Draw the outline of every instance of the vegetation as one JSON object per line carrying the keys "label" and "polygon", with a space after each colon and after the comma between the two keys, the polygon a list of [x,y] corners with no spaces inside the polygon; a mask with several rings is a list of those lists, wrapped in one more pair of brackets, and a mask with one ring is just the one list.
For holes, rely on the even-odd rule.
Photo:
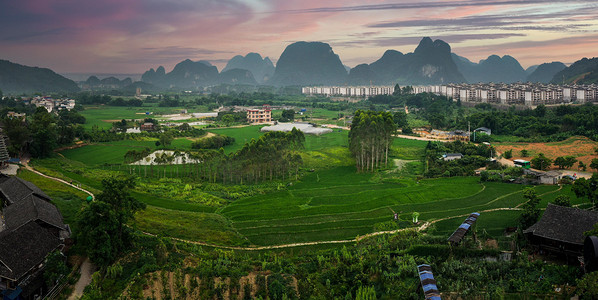
{"label": "vegetation", "polygon": [[526,200],[522,206],[523,212],[520,217],[519,221],[522,229],[526,229],[537,222],[540,216],[540,211],[538,207],[537,207],[540,201],[540,199],[537,195],[536,191],[531,188],[527,188],[523,191],[523,195]]}
{"label": "vegetation", "polygon": [[551,159],[546,157],[543,153],[539,153],[538,156],[534,157],[530,162],[531,162],[532,169],[533,168],[541,170],[548,170],[552,164],[552,160]]}
{"label": "vegetation", "polygon": [[231,137],[219,135],[213,135],[213,136],[202,138],[196,141],[191,144],[191,148],[196,149],[219,149],[232,144],[235,142],[235,139]]}
{"label": "vegetation", "polygon": [[392,135],[396,130],[392,115],[390,113],[369,111],[356,111],[349,135],[349,147],[356,161],[356,166],[359,171],[373,171],[380,166],[384,160],[385,167],[388,163],[388,154],[392,139]]}
{"label": "vegetation", "polygon": [[[400,92],[390,97],[373,97],[359,103],[333,102],[321,97],[308,98],[262,92],[221,95],[168,95],[152,97],[138,106],[129,99],[88,94],[86,110],[70,114],[29,116],[28,123],[48,124],[56,129],[56,145],[80,140],[89,145],[60,151],[58,155],[31,161],[31,165],[39,171],[79,184],[97,194],[97,200],[87,204],[79,191],[62,191],[53,181],[22,170],[19,176],[33,180],[47,191],[72,227],[76,237],[76,253],[85,253],[101,267],[84,296],[88,299],[144,298],[318,299],[418,299],[422,297],[414,265],[431,263],[441,291],[468,298],[499,298],[522,294],[540,298],[567,297],[570,290],[556,294],[555,287],[574,285],[579,277],[575,268],[529,260],[524,251],[511,261],[502,261],[499,251],[521,246],[516,237],[504,236],[505,227],[526,227],[534,223],[548,204],[578,206],[594,198],[592,179],[561,186],[527,186],[520,168],[504,168],[488,159],[495,151],[491,145],[460,142],[441,143],[394,138],[395,130],[424,126],[445,129],[461,129],[474,116],[502,115],[533,127],[541,140],[557,140],[577,129],[559,129],[555,134],[538,133],[555,124],[556,109],[496,112],[488,104],[466,109],[450,99],[428,94],[412,95]],[[262,133],[259,126],[216,127],[243,124],[246,114],[223,110],[207,128],[189,125],[197,119],[173,121],[179,125],[161,132],[125,133],[142,119],[150,117],[156,124],[160,118],[151,114],[171,113],[192,107],[202,111],[222,105],[258,105],[275,103],[307,108],[302,115],[291,116],[322,124],[345,125],[345,116],[355,114],[351,131],[337,129],[323,136],[303,135],[300,131]],[[472,235],[467,235],[461,246],[449,247],[445,240],[472,211],[482,212]],[[25,137],[19,145],[19,122],[8,126],[16,143],[11,151],[29,152]],[[560,168],[572,168],[570,154],[547,153]],[[325,242],[317,245],[257,250],[253,247],[304,242]],[[172,150],[156,156],[157,160],[147,165],[132,165],[160,149]],[[397,229],[396,233],[366,238],[370,232]],[[464,158],[444,162],[445,153],[462,153]],[[521,148],[508,144],[503,156],[518,154]],[[430,227],[420,233],[410,229],[423,224]],[[291,111],[278,111],[275,116],[290,118]],[[511,141],[519,137],[491,136],[495,139]],[[539,156],[540,151],[530,147],[530,156]],[[484,166],[479,178],[470,176]],[[403,113],[405,104],[411,113]]]}
{"label": "vegetation", "polygon": [[77,237],[78,242],[84,247],[91,260],[100,266],[105,267],[114,262],[117,258],[126,248],[131,247],[131,230],[124,225],[133,218],[135,212],[145,208],[145,204],[142,203],[130,196],[129,189],[133,188],[134,184],[132,178],[126,179],[109,178],[102,180],[103,192],[96,197],[98,198],[82,211],[77,224],[80,230]]}
{"label": "vegetation", "polygon": [[573,190],[576,196],[581,198],[585,198],[589,200],[595,208],[598,204],[598,177],[595,172],[590,179],[580,178],[573,183]]}

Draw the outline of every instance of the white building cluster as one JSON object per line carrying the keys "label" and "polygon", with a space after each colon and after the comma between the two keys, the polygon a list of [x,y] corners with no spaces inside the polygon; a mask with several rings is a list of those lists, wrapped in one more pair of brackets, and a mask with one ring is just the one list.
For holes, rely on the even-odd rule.
{"label": "white building cluster", "polygon": [[378,95],[391,95],[394,91],[394,86],[347,86],[343,87],[337,86],[323,86],[321,87],[302,87],[302,93],[305,95],[316,95],[333,96],[356,97],[366,97]]}
{"label": "white building cluster", "polygon": [[546,105],[577,102],[576,103],[598,102],[598,86],[594,84],[590,85],[555,85],[523,83],[505,84],[452,84],[432,86],[413,86],[413,93],[420,93],[427,92],[445,96],[464,102],[481,103],[490,103],[510,105],[515,105],[536,106],[542,104]]}
{"label": "white building cluster", "polygon": [[37,107],[44,107],[48,112],[57,111],[65,109],[69,111],[75,107],[76,100],[68,98],[59,99],[55,99],[51,97],[47,96],[37,96],[33,98],[22,98],[22,101],[27,102],[36,106]]}
{"label": "white building cluster", "polygon": [[[490,103],[510,105],[520,105],[531,106],[567,103],[577,103],[598,102],[598,85],[559,85],[532,83],[497,84],[491,83],[480,83],[478,84],[453,84],[422,86],[413,86],[413,93],[432,93],[449,97],[463,102],[480,103]],[[307,95],[339,96],[350,97],[366,97],[378,95],[391,95],[394,91],[394,86],[322,86],[320,87],[302,87],[302,94]]]}

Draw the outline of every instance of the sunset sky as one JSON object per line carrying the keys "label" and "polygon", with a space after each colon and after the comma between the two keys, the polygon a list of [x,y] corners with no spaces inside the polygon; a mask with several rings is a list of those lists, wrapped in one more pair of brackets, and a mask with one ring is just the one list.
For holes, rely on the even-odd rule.
{"label": "sunset sky", "polygon": [[329,43],[345,64],[352,67],[360,63],[370,63],[376,60],[388,49],[395,49],[405,53],[412,52],[423,35],[449,42],[454,52],[476,62],[492,54],[515,56],[524,67],[545,62],[558,61],[571,63],[581,58],[598,56],[598,1],[541,0],[521,1],[514,0],[490,1],[486,0],[370,1],[342,0],[109,0],[1,0],[0,5],[0,58],[31,66],[48,67],[60,73],[78,72],[97,73],[141,73],[151,67],[165,66],[167,73],[178,62],[186,59],[211,61],[221,70],[229,59],[236,55],[257,52],[276,61],[286,46],[294,41],[320,41]]}

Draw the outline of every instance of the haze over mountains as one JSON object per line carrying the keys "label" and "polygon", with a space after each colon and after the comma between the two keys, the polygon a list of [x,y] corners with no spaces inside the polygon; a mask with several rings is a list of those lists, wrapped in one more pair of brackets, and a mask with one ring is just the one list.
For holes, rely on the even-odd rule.
{"label": "haze over mountains", "polygon": [[[133,90],[137,87],[154,91],[167,89],[182,90],[196,90],[204,87],[223,84],[236,85],[262,85],[285,86],[318,85],[392,85],[396,83],[403,85],[416,85],[458,83],[495,82],[511,83],[515,82],[592,83],[598,82],[598,59],[583,59],[568,67],[560,62],[552,62],[530,67],[526,71],[516,59],[508,55],[501,56],[493,55],[476,63],[453,52],[449,44],[441,40],[433,40],[427,37],[422,39],[414,51],[405,54],[395,50],[386,50],[378,60],[371,63],[360,64],[348,70],[329,44],[318,42],[298,42],[288,45],[279,58],[275,67],[269,58],[256,53],[250,53],[244,56],[238,55],[229,60],[226,66],[221,72],[208,61],[194,61],[187,59],[180,62],[169,72],[162,66],[146,71],[141,77],[141,82],[134,82],[129,78],[122,80],[112,77],[101,79],[91,75],[86,82],[80,82],[85,89],[120,89]],[[0,89],[7,93],[13,93],[37,91],[63,91],[70,92],[79,90],[76,83],[47,69],[28,67],[0,60]]]}

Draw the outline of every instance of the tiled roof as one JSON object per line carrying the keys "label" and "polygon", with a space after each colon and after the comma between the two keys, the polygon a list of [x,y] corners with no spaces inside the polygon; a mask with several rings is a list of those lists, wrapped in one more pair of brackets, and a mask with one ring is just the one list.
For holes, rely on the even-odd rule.
{"label": "tiled roof", "polygon": [[592,230],[594,225],[598,222],[598,212],[596,212],[580,209],[560,206],[549,203],[543,215],[539,221],[522,232],[549,239],[579,245],[583,245],[584,239],[584,232]]}
{"label": "tiled roof", "polygon": [[0,233],[0,276],[8,278],[12,280],[18,280],[30,270],[43,262],[48,253],[56,249],[61,243],[60,239],[51,234],[50,232],[34,222],[29,222],[16,230],[8,231],[4,231]]}

